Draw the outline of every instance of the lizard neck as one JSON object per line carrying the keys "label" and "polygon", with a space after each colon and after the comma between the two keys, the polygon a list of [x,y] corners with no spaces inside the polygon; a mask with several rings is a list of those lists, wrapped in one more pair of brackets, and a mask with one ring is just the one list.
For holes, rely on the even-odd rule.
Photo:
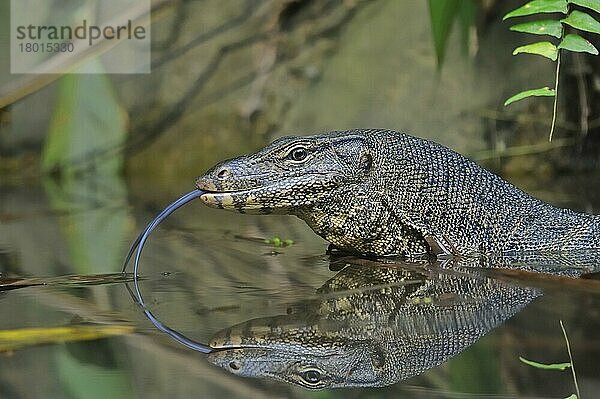
{"label": "lizard neck", "polygon": [[403,223],[390,208],[390,204],[385,195],[365,189],[363,185],[356,185],[335,193],[324,201],[316,203],[310,207],[300,208],[294,214],[304,220],[313,231],[340,249],[351,252],[369,255],[411,255],[428,254],[429,248],[422,233],[416,229]]}

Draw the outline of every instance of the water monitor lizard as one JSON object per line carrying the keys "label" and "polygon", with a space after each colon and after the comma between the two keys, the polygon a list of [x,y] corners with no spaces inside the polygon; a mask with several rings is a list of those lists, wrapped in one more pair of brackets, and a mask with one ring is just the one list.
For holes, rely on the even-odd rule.
{"label": "water monitor lizard", "polygon": [[316,297],[291,306],[286,314],[249,320],[217,332],[210,342],[210,346],[216,350],[207,356],[210,362],[234,374],[246,377],[269,378],[313,389],[359,386],[385,386],[415,376],[446,361],[469,347],[490,331],[521,310],[541,293],[539,289],[522,287],[485,277],[470,269],[454,270],[428,269],[428,264],[406,263],[387,264],[356,259],[318,289]]}
{"label": "water monitor lizard", "polygon": [[200,198],[208,206],[248,213],[279,213],[295,215],[303,220],[319,235],[342,250],[369,255],[501,255],[507,253],[556,253],[600,248],[600,217],[555,207],[531,196],[461,155],[435,142],[388,130],[370,129],[341,131],[302,137],[283,137],[255,153],[221,162],[196,180],[197,188],[205,191]]}

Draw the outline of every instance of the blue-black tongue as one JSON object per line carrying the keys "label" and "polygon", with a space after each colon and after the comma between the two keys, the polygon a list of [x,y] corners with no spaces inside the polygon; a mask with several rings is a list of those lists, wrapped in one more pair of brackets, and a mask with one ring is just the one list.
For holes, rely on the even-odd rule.
{"label": "blue-black tongue", "polygon": [[204,194],[203,190],[196,189],[184,195],[169,205],[153,219],[136,239],[130,249],[124,262],[122,272],[124,273],[131,258],[135,252],[133,276],[136,300],[146,316],[156,328],[168,335],[176,341],[189,348],[204,353],[210,353],[215,350],[207,345],[197,342],[166,326],[159,321],[150,311],[146,306],[140,291],[138,282],[138,269],[142,251],[146,241],[152,232],[159,224],[176,210],[190,201],[199,197]]}

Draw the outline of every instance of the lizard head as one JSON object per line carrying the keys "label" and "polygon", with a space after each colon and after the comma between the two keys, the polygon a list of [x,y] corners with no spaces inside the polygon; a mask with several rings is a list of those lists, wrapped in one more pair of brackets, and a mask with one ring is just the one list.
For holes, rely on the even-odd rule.
{"label": "lizard head", "polygon": [[341,337],[333,331],[322,331],[316,326],[305,326],[301,320],[291,320],[294,316],[284,315],[271,317],[254,319],[218,332],[209,344],[215,350],[207,355],[207,361],[236,375],[248,378],[267,378],[315,390],[341,387],[385,385],[390,368],[394,368],[393,357],[377,344],[362,340],[354,340]]}
{"label": "lizard head", "polygon": [[307,207],[328,197],[337,187],[358,181],[371,168],[372,160],[364,137],[354,132],[334,132],[333,134],[298,137],[283,137],[255,153],[224,161],[214,166],[196,181],[197,188],[206,192],[200,198],[208,206],[222,209],[235,210],[245,213],[291,213],[294,209]]}

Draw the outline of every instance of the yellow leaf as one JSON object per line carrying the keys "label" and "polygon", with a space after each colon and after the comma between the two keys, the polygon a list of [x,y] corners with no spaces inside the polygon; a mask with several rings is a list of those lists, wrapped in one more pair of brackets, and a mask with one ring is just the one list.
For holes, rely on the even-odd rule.
{"label": "yellow leaf", "polygon": [[42,328],[26,328],[6,330],[0,330],[0,352],[18,349],[35,345],[58,343],[87,340],[93,340],[112,336],[128,334],[134,332],[135,328],[130,325],[75,325],[73,326],[66,326]]}

